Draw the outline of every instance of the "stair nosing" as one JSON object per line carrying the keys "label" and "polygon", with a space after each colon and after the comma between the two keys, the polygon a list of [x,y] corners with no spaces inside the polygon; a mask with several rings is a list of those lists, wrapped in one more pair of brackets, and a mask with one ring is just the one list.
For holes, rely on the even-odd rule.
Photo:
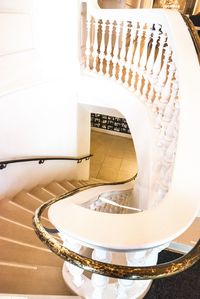
{"label": "stair nosing", "polygon": [[[23,242],[15,240],[1,236],[0,235],[0,240],[2,240],[17,244],[24,246],[30,247],[35,249],[40,250],[47,252],[51,252],[49,253],[53,252],[49,249],[44,247],[38,247],[38,246]],[[42,242],[41,243],[42,245]]]}
{"label": "stair nosing", "polygon": [[37,266],[20,263],[14,262],[9,262],[1,261],[0,259],[0,266],[3,266],[14,267],[27,269],[36,270],[39,268]]}
{"label": "stair nosing", "polygon": [[0,215],[0,219],[7,221],[14,224],[28,229],[33,231],[35,230],[31,227],[24,224],[18,222],[11,219],[9,219],[5,217]]}

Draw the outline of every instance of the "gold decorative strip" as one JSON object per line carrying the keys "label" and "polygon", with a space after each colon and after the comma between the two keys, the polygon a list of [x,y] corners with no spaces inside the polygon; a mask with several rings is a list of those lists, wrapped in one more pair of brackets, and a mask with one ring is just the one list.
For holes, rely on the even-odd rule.
{"label": "gold decorative strip", "polygon": [[182,14],[182,18],[183,18],[187,26],[192,39],[196,50],[199,62],[200,64],[200,38],[196,29],[195,28],[195,27],[192,22],[186,15]]}
{"label": "gold decorative strip", "polygon": [[40,218],[45,209],[46,209],[56,202],[57,202],[77,193],[87,189],[99,186],[108,185],[116,185],[124,183],[133,180],[131,179],[124,182],[107,183],[99,184],[93,184],[86,186],[81,187],[67,193],[66,194],[49,201],[40,206],[35,212],[33,219],[33,223],[34,229],[37,235],[42,242],[46,244],[49,249],[57,255],[66,261],[85,270],[93,273],[118,279],[139,280],[155,279],[167,277],[177,274],[187,269],[193,265],[200,260],[200,239],[191,251],[185,255],[177,259],[167,263],[155,265],[156,266],[136,267],[124,266],[120,265],[105,263],[88,258],[74,252],[65,247],[58,241],[47,232],[41,222]]}

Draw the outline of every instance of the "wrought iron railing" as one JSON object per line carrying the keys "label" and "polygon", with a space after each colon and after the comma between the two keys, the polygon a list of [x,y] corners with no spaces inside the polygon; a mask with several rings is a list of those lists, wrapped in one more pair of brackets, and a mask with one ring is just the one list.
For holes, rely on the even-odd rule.
{"label": "wrought iron railing", "polygon": [[43,164],[45,161],[54,160],[52,161],[60,160],[77,161],[77,163],[81,163],[84,160],[88,160],[94,155],[90,154],[89,155],[78,157],[71,157],[65,156],[67,157],[56,156],[52,157],[44,156],[28,158],[15,159],[9,160],[0,161],[0,168],[1,170],[7,167],[8,164],[21,163],[36,161],[38,161],[39,164]]}

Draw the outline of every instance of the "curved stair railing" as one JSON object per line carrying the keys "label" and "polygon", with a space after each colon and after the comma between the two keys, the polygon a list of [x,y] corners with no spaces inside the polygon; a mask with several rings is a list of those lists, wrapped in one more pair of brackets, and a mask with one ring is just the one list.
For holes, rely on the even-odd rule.
{"label": "curved stair railing", "polygon": [[[81,228],[87,220],[90,222],[90,213],[92,209],[95,214],[98,209],[98,204],[95,209],[91,206],[94,202],[95,194],[90,192],[93,188],[112,187],[119,186],[120,188],[125,184],[129,184],[126,188],[130,188],[130,184],[132,180],[127,180],[123,185],[122,182],[110,184],[106,183],[93,184],[88,186],[83,186],[45,203],[37,209],[33,218],[34,229],[40,240],[48,246],[50,250],[60,257],[65,260],[63,268],[63,274],[64,278],[71,288],[80,295],[86,298],[102,298],[112,293],[113,298],[133,298],[130,296],[139,296],[144,293],[144,289],[148,288],[152,279],[157,279],[171,276],[179,273],[191,267],[200,260],[200,239],[190,252],[178,259],[164,264],[155,265],[158,253],[168,245],[165,242],[173,237],[168,235],[163,236],[165,241],[157,240],[158,245],[146,244],[143,249],[138,250],[132,247],[132,251],[127,245],[125,241],[122,247],[121,235],[119,239],[120,248],[116,248],[116,245],[106,245],[101,242],[101,245],[90,236],[86,238],[81,232]],[[54,238],[48,230],[42,224],[41,216],[47,208],[50,208],[49,215],[50,221],[56,226],[63,243],[63,244]],[[73,232],[73,225],[68,227],[69,222],[65,227],[61,225],[60,219],[66,220],[71,213],[78,218],[72,222],[80,222],[78,234],[76,228]],[[149,224],[152,229],[152,221],[155,230],[158,224],[157,221],[157,213],[163,215],[162,208],[158,207],[150,212],[154,213]],[[72,208],[72,203],[81,206],[84,212],[88,211],[84,218],[79,214],[77,209],[75,214]],[[119,256],[124,256],[127,263],[127,265],[120,264],[113,261],[116,249],[119,261]],[[176,221],[176,216],[172,216],[161,225],[169,226],[169,224]],[[57,220],[53,215],[56,203],[60,203],[59,212]],[[85,245],[94,251],[89,257],[84,254]],[[134,214],[131,214],[131,220],[129,224],[130,231],[137,223],[134,222]],[[145,240],[145,234],[146,226],[140,227],[140,232],[143,236],[143,243]],[[120,223],[120,218],[111,220],[113,227]],[[93,273],[90,280],[84,271]],[[109,283],[107,277],[114,278],[115,282]],[[82,192],[84,200],[76,199]],[[98,227],[93,221],[92,225],[95,232]],[[143,218],[141,214],[149,212],[145,211],[141,212],[136,215]],[[140,280],[141,283],[134,283],[135,280]],[[176,227],[174,229],[172,234],[176,234]],[[133,243],[137,244],[137,240],[133,240]],[[96,194],[102,192],[101,188]],[[97,218],[101,216],[98,211]],[[126,230],[125,234],[131,236]],[[109,244],[114,244],[113,239]],[[90,203],[87,209],[87,203]],[[173,205],[170,210],[173,211]],[[108,211],[110,208],[105,207]],[[112,208],[115,209],[115,204]],[[116,233],[119,233],[117,228]],[[60,212],[64,210],[63,214]]]}

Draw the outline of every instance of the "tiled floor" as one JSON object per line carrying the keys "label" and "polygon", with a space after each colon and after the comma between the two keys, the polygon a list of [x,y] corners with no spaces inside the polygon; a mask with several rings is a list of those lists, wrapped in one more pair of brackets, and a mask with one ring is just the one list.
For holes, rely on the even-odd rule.
{"label": "tiled floor", "polygon": [[91,152],[94,156],[91,160],[91,167],[90,171],[91,177],[108,181],[124,180],[129,178],[135,175],[137,171],[137,164],[135,152],[132,139],[117,136],[99,132],[92,130],[91,135]]}

